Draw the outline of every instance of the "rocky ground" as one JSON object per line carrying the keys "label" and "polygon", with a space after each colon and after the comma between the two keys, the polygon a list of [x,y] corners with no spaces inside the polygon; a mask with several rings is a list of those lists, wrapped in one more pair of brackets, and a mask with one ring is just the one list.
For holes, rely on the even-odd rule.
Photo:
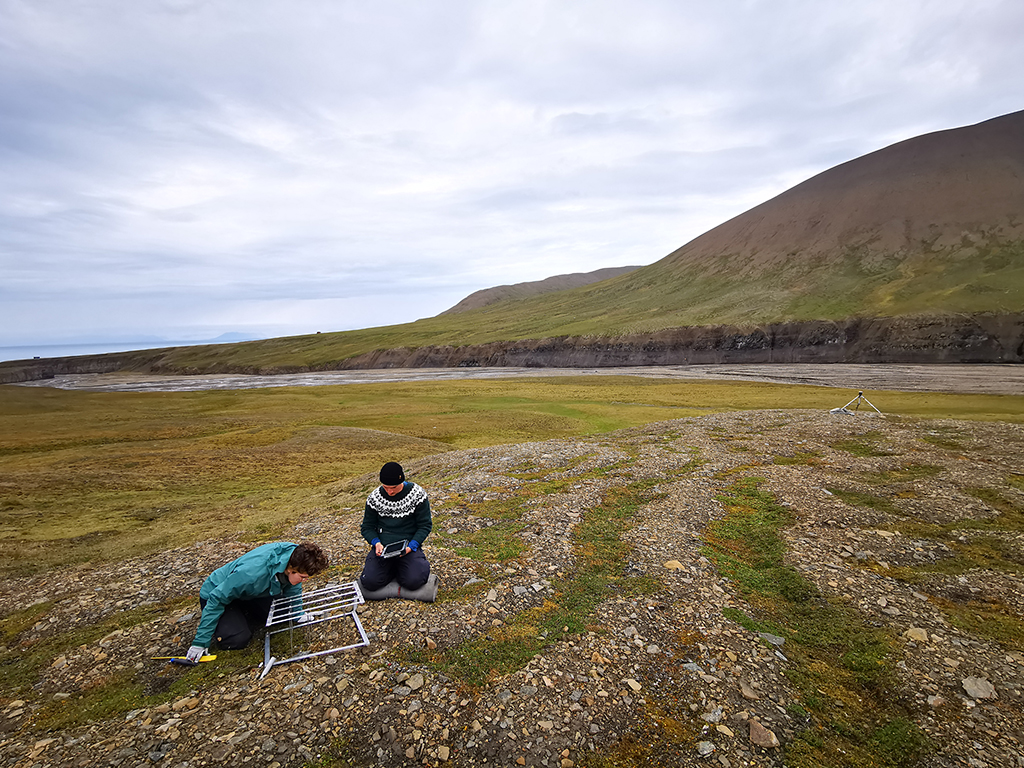
{"label": "rocky ground", "polygon": [[[77,766],[256,766],[413,765],[586,766],[627,754],[631,744],[659,743],[662,751],[643,760],[650,765],[781,766],[785,748],[808,723],[788,673],[795,662],[783,638],[750,631],[722,616],[726,608],[757,614],[705,556],[701,541],[709,524],[725,515],[719,493],[738,475],[757,477],[795,516],[785,532],[788,561],[824,593],[855,607],[871,624],[889,629],[897,659],[892,697],[901,699],[933,744],[921,766],[1024,767],[1024,665],[1019,636],[1003,643],[953,625],[949,605],[1000,605],[1019,623],[1024,614],[1021,568],[927,569],[956,555],[956,542],[896,531],[905,522],[1019,519],[1024,500],[1020,478],[1024,431],[1011,424],[899,420],[803,411],[761,411],[683,419],[613,434],[446,453],[415,462],[406,471],[430,491],[436,523],[427,550],[442,587],[436,604],[394,600],[359,607],[371,643],[365,648],[275,667],[261,681],[258,665],[224,667],[223,676],[150,661],[151,656],[184,652],[196,626],[198,605],[176,598],[197,592],[204,574],[252,546],[234,540],[209,541],[157,556],[6,582],[0,594],[3,615],[36,603],[44,607],[32,625],[5,639],[10,653],[27,653],[43,639],[142,605],[153,611],[145,620],[70,649],[44,668],[30,695],[0,697],[0,766],[22,768]],[[625,535],[631,547],[623,572],[657,586],[646,594],[610,589],[581,632],[558,635],[521,667],[475,686],[425,659],[513,627],[529,611],[550,602],[586,553],[572,533],[612,489],[647,479],[661,492],[636,512]],[[352,489],[340,488],[332,508],[313,511],[290,535],[323,543],[337,565],[306,588],[356,577],[364,548]],[[89,691],[112,679],[133,679],[151,694],[185,678],[188,691],[160,703],[58,730],[41,730],[42,714],[87,700]],[[471,548],[481,530],[501,522],[481,511],[503,500],[518,506],[520,556],[495,563]],[[1022,533],[1009,524],[987,530],[963,529],[963,542],[980,536],[1020,564]],[[870,492],[892,502],[885,510],[843,502],[840,490]],[[342,643],[352,630],[335,621],[307,643]],[[998,509],[970,489],[995,488],[1013,507]],[[569,491],[535,494],[532,484],[572,481]],[[912,465],[935,468],[930,476],[880,475]]]}

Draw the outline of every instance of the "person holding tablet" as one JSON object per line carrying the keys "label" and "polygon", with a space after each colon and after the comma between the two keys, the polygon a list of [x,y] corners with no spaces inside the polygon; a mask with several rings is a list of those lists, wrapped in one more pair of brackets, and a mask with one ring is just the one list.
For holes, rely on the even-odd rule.
{"label": "person holding tablet", "polygon": [[430,566],[422,550],[422,544],[432,529],[430,505],[426,492],[417,484],[406,481],[403,468],[396,462],[387,462],[379,473],[380,486],[367,497],[360,534],[370,545],[360,580],[363,589],[372,592],[379,590],[392,581],[396,581],[401,589],[410,591],[418,589],[426,583],[430,574]]}

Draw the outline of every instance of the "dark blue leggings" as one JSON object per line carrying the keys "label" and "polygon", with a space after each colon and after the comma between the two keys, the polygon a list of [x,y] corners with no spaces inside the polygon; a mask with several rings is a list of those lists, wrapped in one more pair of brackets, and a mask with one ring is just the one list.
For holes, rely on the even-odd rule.
{"label": "dark blue leggings", "polygon": [[421,549],[397,557],[387,558],[378,557],[372,548],[366,558],[360,580],[363,587],[369,591],[379,590],[392,581],[396,579],[401,588],[409,590],[417,589],[425,584],[430,574],[430,565]]}
{"label": "dark blue leggings", "polygon": [[[237,600],[228,604],[218,622],[215,632],[215,637],[218,647],[223,650],[236,650],[246,647],[257,630],[265,626],[273,598],[268,596],[242,600]],[[205,608],[207,601],[200,597],[201,608]]]}

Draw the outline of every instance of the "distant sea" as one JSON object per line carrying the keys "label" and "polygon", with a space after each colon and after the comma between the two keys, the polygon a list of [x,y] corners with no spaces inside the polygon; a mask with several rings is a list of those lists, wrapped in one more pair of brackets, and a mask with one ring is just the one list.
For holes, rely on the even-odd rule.
{"label": "distant sea", "polygon": [[30,360],[35,357],[48,358],[98,354],[162,348],[177,346],[186,346],[217,343],[209,340],[197,341],[186,341],[113,342],[84,344],[52,344],[0,347],[0,362],[15,360]]}

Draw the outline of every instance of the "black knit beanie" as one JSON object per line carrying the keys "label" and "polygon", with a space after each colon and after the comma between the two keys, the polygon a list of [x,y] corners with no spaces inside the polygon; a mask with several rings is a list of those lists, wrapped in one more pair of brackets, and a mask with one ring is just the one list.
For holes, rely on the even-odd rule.
{"label": "black knit beanie", "polygon": [[388,462],[382,467],[379,477],[381,484],[388,486],[393,486],[398,484],[404,482],[405,478],[404,471],[401,465],[396,462]]}

